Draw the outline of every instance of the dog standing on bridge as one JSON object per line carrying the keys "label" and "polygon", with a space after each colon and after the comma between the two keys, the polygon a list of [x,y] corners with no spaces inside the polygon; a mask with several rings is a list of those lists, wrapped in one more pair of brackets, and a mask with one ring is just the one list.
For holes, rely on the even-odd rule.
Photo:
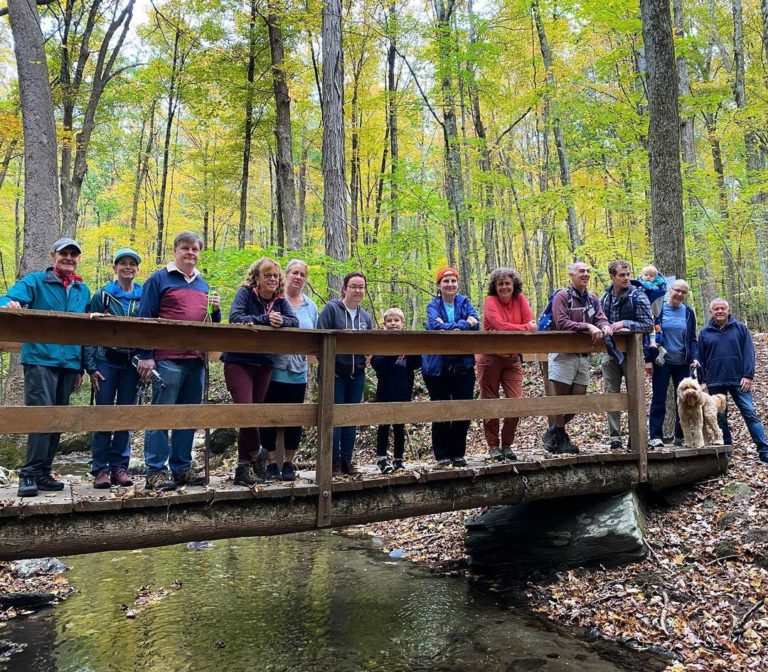
{"label": "dog standing on bridge", "polygon": [[677,397],[678,412],[686,446],[698,448],[714,444],[719,445],[723,444],[723,434],[717,422],[717,413],[726,411],[726,397],[722,394],[710,395],[702,390],[701,386],[695,378],[688,377],[683,379],[678,386]]}

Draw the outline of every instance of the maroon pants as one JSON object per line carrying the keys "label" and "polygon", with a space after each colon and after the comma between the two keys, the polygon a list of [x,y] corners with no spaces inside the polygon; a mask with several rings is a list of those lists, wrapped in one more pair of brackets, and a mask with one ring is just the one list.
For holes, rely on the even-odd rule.
{"label": "maroon pants", "polygon": [[[271,374],[271,366],[263,367],[224,362],[224,374],[227,387],[235,403],[263,403],[269,385]],[[250,462],[255,460],[261,444],[260,432],[258,427],[240,428],[238,435],[238,456],[239,462]]]}
{"label": "maroon pants", "polygon": [[[484,355],[476,355],[476,364],[481,399],[493,399],[500,398],[499,388],[503,389],[506,398],[522,398],[522,366],[517,355],[508,356],[502,355]],[[492,449],[500,446],[512,446],[519,419],[519,417],[505,418],[501,434],[501,445],[499,441],[499,428],[500,422],[498,418],[483,419],[483,423],[485,436],[488,447]]]}

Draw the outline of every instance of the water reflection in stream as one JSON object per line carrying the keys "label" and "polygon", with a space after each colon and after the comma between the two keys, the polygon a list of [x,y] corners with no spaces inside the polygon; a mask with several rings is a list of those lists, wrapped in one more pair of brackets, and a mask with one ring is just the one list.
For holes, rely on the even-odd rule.
{"label": "water reflection in stream", "polygon": [[[590,672],[664,670],[663,661],[608,645],[582,642],[571,635],[543,628],[529,613],[500,605],[495,597],[459,579],[436,577],[406,562],[390,562],[372,550],[367,540],[352,540],[326,532],[280,537],[216,541],[210,549],[192,551],[183,546],[65,558],[72,570],[67,576],[78,592],[61,605],[31,617],[10,622],[0,633],[0,639],[28,644],[0,668],[9,672],[196,671],[234,672],[261,671],[349,672],[363,670],[459,672],[466,669],[481,672]],[[178,578],[183,587],[130,620],[119,605],[132,603],[139,585],[168,586]]]}

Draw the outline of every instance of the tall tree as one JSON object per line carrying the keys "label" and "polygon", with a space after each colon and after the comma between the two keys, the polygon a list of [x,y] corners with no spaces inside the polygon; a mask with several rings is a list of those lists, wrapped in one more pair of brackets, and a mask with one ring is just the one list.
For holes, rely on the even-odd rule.
{"label": "tall tree", "polygon": [[238,249],[244,249],[246,241],[246,234],[248,211],[248,197],[253,129],[254,92],[256,54],[256,32],[255,28],[257,13],[257,0],[250,0],[250,15],[248,27],[248,57],[246,79],[245,112],[243,139],[242,168],[240,190],[240,205],[238,235]]}
{"label": "tall tree", "polygon": [[669,0],[640,0],[643,39],[645,51],[647,74],[647,93],[649,113],[648,145],[651,194],[651,214],[653,250],[657,265],[664,273],[686,277],[686,256],[683,221],[682,182],[680,159],[680,123],[678,107],[678,85]]}
{"label": "tall tree", "polygon": [[8,14],[13,36],[19,86],[23,125],[25,181],[24,202],[24,242],[18,274],[23,275],[47,265],[52,244],[60,234],[61,216],[58,187],[57,140],[44,37],[41,28],[39,15],[33,2],[26,0],[8,0]]}
{"label": "tall tree", "polygon": [[303,232],[298,216],[296,204],[294,170],[292,148],[291,102],[284,63],[284,40],[281,24],[284,11],[277,0],[270,0],[267,21],[271,55],[273,88],[275,101],[276,173],[278,202],[285,231],[287,248],[292,251],[303,247]]}
{"label": "tall tree", "polygon": [[[342,45],[342,0],[326,0],[322,10],[322,118],[323,122],[322,147],[322,164],[324,183],[323,206],[326,255],[333,259],[343,261],[348,258],[347,211],[345,171],[344,96],[344,57]],[[337,291],[341,289],[341,276],[332,268],[328,273],[328,287]]]}

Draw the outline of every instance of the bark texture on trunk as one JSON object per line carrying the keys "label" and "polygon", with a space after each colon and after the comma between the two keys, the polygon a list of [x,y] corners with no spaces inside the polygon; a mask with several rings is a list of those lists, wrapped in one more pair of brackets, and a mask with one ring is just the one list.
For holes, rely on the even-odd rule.
{"label": "bark texture on trunk", "polygon": [[686,259],[683,220],[681,167],[680,162],[680,124],[678,106],[678,82],[671,23],[669,0],[641,0],[640,4],[647,73],[647,85],[649,112],[648,144],[651,196],[652,240],[656,264],[663,273],[686,278]]}
{"label": "bark texture on trunk", "polygon": [[243,146],[240,191],[238,238],[238,249],[245,249],[246,235],[248,211],[247,207],[253,126],[253,110],[256,46],[256,33],[255,28],[257,13],[257,5],[256,0],[250,0],[250,11],[248,41],[249,51],[247,68]]}

